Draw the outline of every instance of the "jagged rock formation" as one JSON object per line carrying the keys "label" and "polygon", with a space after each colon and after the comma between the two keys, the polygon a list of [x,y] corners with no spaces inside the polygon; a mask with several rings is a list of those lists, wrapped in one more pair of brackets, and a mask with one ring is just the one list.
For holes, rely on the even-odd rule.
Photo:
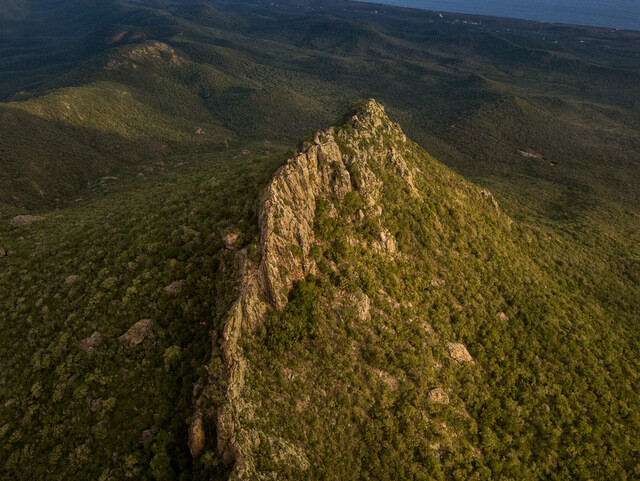
{"label": "jagged rock formation", "polygon": [[[222,334],[221,355],[228,374],[225,402],[216,412],[217,444],[218,456],[234,465],[231,479],[274,479],[257,470],[254,451],[259,447],[268,451],[273,462],[303,471],[309,467],[309,461],[299,447],[284,439],[277,438],[255,427],[253,422],[255,406],[251,400],[252,387],[246,385],[249,368],[241,340],[263,324],[267,311],[280,312],[286,308],[289,293],[297,282],[312,276],[322,276],[322,269],[312,251],[319,246],[315,234],[318,212],[329,218],[337,218],[339,209],[345,208],[356,196],[363,200],[353,215],[353,222],[358,225],[376,225],[377,238],[363,239],[346,239],[352,248],[364,247],[391,261],[402,257],[396,238],[381,221],[384,210],[381,199],[385,175],[395,176],[411,198],[419,199],[422,195],[416,185],[415,177],[421,171],[404,157],[408,141],[398,126],[389,120],[382,106],[371,100],[352,109],[343,126],[316,133],[311,141],[304,145],[301,151],[276,172],[264,195],[259,210],[260,242],[257,249],[260,254],[259,262],[244,249],[235,254],[241,268],[240,294],[230,311]],[[365,293],[356,291],[351,293],[341,292],[339,303],[347,309],[339,310],[347,316],[351,308],[359,322],[369,323],[376,308],[375,302]],[[451,398],[439,387],[430,392],[429,399],[436,404],[448,404]],[[374,369],[381,381],[396,391],[401,381],[388,373]],[[197,414],[189,432],[201,432],[203,428],[201,416]],[[382,302],[400,306],[383,291]],[[232,247],[231,239],[224,238],[227,248]],[[452,357],[458,356],[460,349],[454,349]],[[202,451],[200,447],[191,451],[196,455]],[[463,358],[471,360],[465,348]],[[338,268],[329,262],[329,268],[334,271]],[[487,197],[478,191],[478,197]]]}
{"label": "jagged rock formation", "polygon": [[[282,310],[287,302],[287,295],[294,283],[318,272],[318,267],[309,254],[314,241],[313,230],[316,212],[316,199],[322,195],[332,195],[341,202],[354,187],[348,167],[358,161],[361,190],[366,197],[369,207],[374,207],[379,194],[380,183],[367,166],[367,158],[378,153],[364,152],[359,160],[355,156],[344,155],[339,144],[356,143],[359,137],[372,139],[377,129],[385,129],[390,133],[404,137],[397,126],[387,120],[383,107],[373,101],[368,101],[348,121],[349,125],[359,129],[357,138],[332,128],[316,135],[312,144],[308,145],[277,172],[267,189],[259,212],[261,261],[258,266],[247,258],[246,251],[240,254],[243,274],[241,295],[232,308],[223,333],[222,354],[229,373],[227,403],[219,412],[217,422],[217,443],[219,454],[226,459],[231,459],[235,462],[234,477],[241,479],[252,479],[256,472],[251,459],[251,451],[256,442],[257,435],[243,430],[241,419],[246,406],[242,398],[246,365],[239,343],[243,331],[253,331],[264,319],[264,313],[269,309]],[[397,151],[391,150],[387,156],[409,180],[411,173]],[[369,317],[369,299],[363,294],[358,304],[359,314],[364,318]],[[395,250],[382,233],[381,242],[391,253]]]}

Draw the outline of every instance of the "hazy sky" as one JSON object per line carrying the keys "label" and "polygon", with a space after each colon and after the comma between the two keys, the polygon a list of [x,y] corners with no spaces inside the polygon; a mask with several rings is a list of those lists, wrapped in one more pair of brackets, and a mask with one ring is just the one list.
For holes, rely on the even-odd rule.
{"label": "hazy sky", "polygon": [[532,20],[602,26],[615,28],[640,30],[640,0],[377,0],[372,3],[383,3],[432,10],[467,13],[528,19]]}

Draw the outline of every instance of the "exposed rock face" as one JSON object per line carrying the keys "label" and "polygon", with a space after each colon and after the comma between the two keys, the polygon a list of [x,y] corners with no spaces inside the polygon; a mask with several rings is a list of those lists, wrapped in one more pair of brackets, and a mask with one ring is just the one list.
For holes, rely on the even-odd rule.
{"label": "exposed rock face", "polygon": [[184,286],[186,282],[186,280],[180,280],[172,283],[164,288],[164,292],[169,295],[172,296],[178,295]]}
{"label": "exposed rock face", "polygon": [[449,398],[445,391],[441,388],[436,388],[429,391],[428,399],[432,402],[440,404],[449,404]]}
{"label": "exposed rock face", "polygon": [[449,342],[451,343],[447,343],[446,348],[451,358],[458,362],[473,362],[473,358],[469,353],[465,345],[458,343],[453,343]]}
{"label": "exposed rock face", "polygon": [[101,337],[100,333],[98,331],[94,331],[91,336],[81,340],[79,343],[79,348],[85,352],[86,354],[90,354],[94,352],[96,345],[100,343]]}
{"label": "exposed rock face", "polygon": [[226,248],[232,250],[237,248],[239,241],[241,237],[241,233],[237,232],[231,232],[224,235],[223,235],[222,239],[224,243]]}
{"label": "exposed rock face", "polygon": [[[316,198],[329,189],[342,201],[351,188],[350,174],[345,167],[339,147],[329,131],[323,143],[315,144],[289,161],[277,174],[267,190],[267,196],[260,214],[262,262],[261,268],[268,300],[278,311],[286,305],[287,294],[295,282],[317,272],[317,266],[308,256],[313,239],[313,227],[315,218]],[[292,252],[291,245],[298,245],[303,255],[297,256]]]}
{"label": "exposed rock face", "polygon": [[149,330],[153,324],[153,321],[150,319],[142,319],[132,326],[125,334],[121,335],[118,339],[122,342],[127,343],[131,346],[136,346],[143,342],[147,335]]}
{"label": "exposed rock face", "polygon": [[13,218],[10,224],[15,227],[27,226],[35,222],[41,221],[45,219],[45,218],[41,216],[27,215],[18,215]]}
{"label": "exposed rock face", "polygon": [[351,294],[349,297],[349,302],[355,306],[357,315],[360,320],[365,321],[369,321],[371,318],[371,302],[369,296],[361,292],[357,294]]}
{"label": "exposed rock face", "polygon": [[188,443],[191,455],[195,458],[199,456],[204,448],[205,442],[205,434],[202,417],[197,417],[190,426],[189,430],[189,434]]}
{"label": "exposed rock face", "polygon": [[[366,204],[358,215],[362,222],[368,217],[379,217],[383,212],[377,203],[380,197],[382,182],[374,173],[373,164],[389,164],[405,180],[409,191],[414,191],[412,172],[407,163],[393,146],[381,151],[372,147],[360,148],[367,143],[383,145],[380,139],[385,136],[407,142],[399,127],[388,120],[382,106],[371,100],[358,107],[347,121],[350,131],[332,129],[314,134],[313,140],[278,170],[265,192],[264,201],[259,209],[260,245],[261,260],[259,266],[249,260],[245,249],[237,253],[242,269],[240,295],[230,310],[223,332],[221,351],[223,360],[228,372],[226,404],[217,410],[217,450],[222,458],[234,463],[231,479],[258,479],[251,451],[258,445],[268,445],[274,460],[304,470],[308,468],[308,462],[301,449],[283,440],[263,439],[266,434],[249,430],[242,421],[250,410],[250,404],[242,398],[247,366],[240,343],[242,332],[250,332],[261,324],[268,308],[281,310],[286,306],[288,293],[296,282],[318,273],[316,262],[308,255],[315,241],[314,229],[318,197],[341,203],[353,189],[357,189]],[[358,317],[362,320],[370,320],[370,299],[363,293],[352,295]],[[377,246],[390,254],[396,253],[396,241],[390,233],[384,232]],[[331,215],[332,204],[328,202],[327,213]],[[357,178],[352,179],[350,171],[357,172]]]}

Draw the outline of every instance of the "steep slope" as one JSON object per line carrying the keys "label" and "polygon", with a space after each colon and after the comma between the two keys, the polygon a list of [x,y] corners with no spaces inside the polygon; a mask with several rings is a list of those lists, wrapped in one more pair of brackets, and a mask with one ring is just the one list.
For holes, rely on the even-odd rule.
{"label": "steep slope", "polygon": [[[220,341],[215,340],[211,372],[221,359],[228,372],[228,383],[211,382],[198,403],[191,430],[192,453],[208,463],[215,452],[234,467],[231,479],[511,479],[623,479],[637,470],[640,417],[632,407],[638,404],[639,373],[637,336],[630,331],[637,306],[616,312],[593,297],[574,269],[565,267],[562,241],[518,226],[500,210],[491,194],[466,182],[409,141],[375,101],[355,106],[341,125],[316,134],[274,176],[259,207],[260,241],[237,255],[244,272],[238,297],[228,316]],[[222,407],[215,404],[222,391],[226,400]],[[202,431],[216,419],[216,430]]]}
{"label": "steep slope", "polygon": [[[188,446],[188,427],[199,385],[216,372],[203,370],[211,355],[211,331],[218,330],[234,299],[236,282],[234,254],[224,243],[228,233],[240,234],[247,239],[254,238],[257,222],[253,210],[257,197],[282,159],[282,155],[248,155],[233,149],[224,152],[172,156],[160,162],[148,157],[140,175],[131,180],[110,178],[78,204],[45,213],[29,226],[29,218],[0,217],[0,455],[0,479],[226,479],[224,469],[205,467],[191,458]],[[256,144],[255,150],[262,153],[266,147]],[[279,152],[280,147],[270,145],[269,150]]]}

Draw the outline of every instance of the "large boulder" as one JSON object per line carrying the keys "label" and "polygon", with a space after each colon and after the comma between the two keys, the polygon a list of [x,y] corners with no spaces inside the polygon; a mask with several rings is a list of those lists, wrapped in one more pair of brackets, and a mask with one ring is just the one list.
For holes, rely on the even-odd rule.
{"label": "large boulder", "polygon": [[127,343],[131,346],[136,346],[143,342],[147,336],[149,330],[153,324],[153,321],[150,319],[142,319],[133,325],[125,334],[121,335],[118,339],[122,342]]}
{"label": "large boulder", "polygon": [[164,292],[169,295],[172,296],[178,295],[186,283],[186,280],[182,279],[184,280],[179,280],[172,283],[164,288]]}
{"label": "large boulder", "polygon": [[238,246],[240,242],[242,234],[239,232],[229,232],[222,236],[222,239],[224,243],[226,248],[230,250],[235,250]]}
{"label": "large boulder", "polygon": [[95,347],[99,343],[101,339],[101,335],[98,331],[94,331],[91,336],[83,339],[79,342],[79,348],[84,351],[87,355],[94,353]]}
{"label": "large boulder", "polygon": [[473,362],[473,358],[468,351],[465,345],[460,343],[454,343],[450,342],[446,344],[446,348],[451,358],[458,362]]}
{"label": "large boulder", "polygon": [[449,398],[445,391],[441,388],[435,388],[430,391],[428,395],[429,401],[440,404],[449,404]]}
{"label": "large boulder", "polygon": [[189,429],[188,444],[191,454],[193,458],[197,458],[201,453],[204,448],[205,442],[205,434],[204,425],[201,417],[197,417],[190,426]]}

